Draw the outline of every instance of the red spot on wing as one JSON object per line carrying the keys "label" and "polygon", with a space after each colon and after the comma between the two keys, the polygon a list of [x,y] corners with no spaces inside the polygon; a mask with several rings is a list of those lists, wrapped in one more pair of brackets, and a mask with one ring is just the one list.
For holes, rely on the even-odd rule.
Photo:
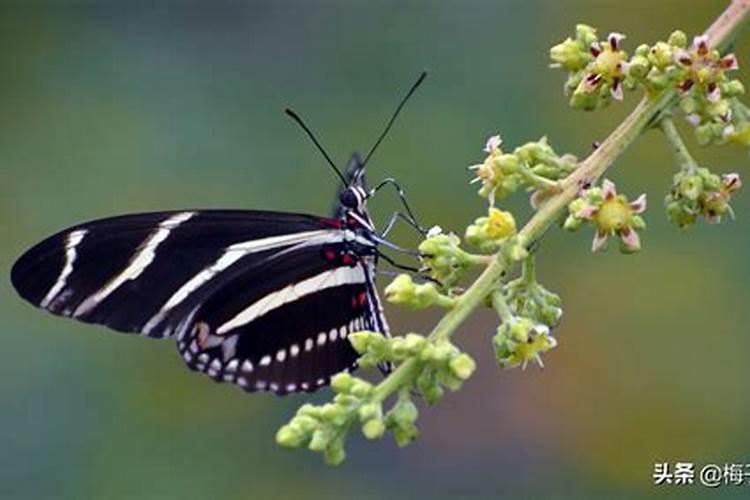
{"label": "red spot on wing", "polygon": [[323,220],[322,218],[322,224],[326,226],[331,227],[338,229],[342,229],[344,225],[342,221],[337,219],[324,218]]}

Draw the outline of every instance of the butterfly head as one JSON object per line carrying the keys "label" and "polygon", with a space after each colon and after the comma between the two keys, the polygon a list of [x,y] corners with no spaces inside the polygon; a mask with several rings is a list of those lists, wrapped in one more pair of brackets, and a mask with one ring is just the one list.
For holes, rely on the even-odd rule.
{"label": "butterfly head", "polygon": [[359,212],[365,211],[367,199],[369,194],[362,186],[352,185],[340,191],[339,196],[339,201],[342,207]]}

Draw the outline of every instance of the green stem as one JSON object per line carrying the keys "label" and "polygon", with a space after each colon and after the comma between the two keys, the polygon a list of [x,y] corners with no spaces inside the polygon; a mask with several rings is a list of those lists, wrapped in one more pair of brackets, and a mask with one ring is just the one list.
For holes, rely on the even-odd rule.
{"label": "green stem", "polygon": [[445,308],[450,309],[456,305],[457,299],[455,298],[440,294],[436,299],[435,305]]}
{"label": "green stem", "polygon": [[[561,182],[559,193],[548,199],[521,230],[518,235],[519,242],[527,248],[543,234],[576,196],[582,186],[599,178],[645,129],[656,116],[670,105],[676,94],[675,89],[667,89],[652,97],[644,98],[631,113],[592,154],[582,161],[577,170]],[[474,309],[483,304],[486,298],[496,287],[498,282],[514,262],[510,262],[499,253],[489,264],[476,280],[456,302],[455,306],[444,315],[429,335],[430,340],[448,339]],[[750,12],[750,0],[734,0],[721,16],[716,20],[706,32],[710,46],[725,49],[748,19]],[[418,368],[417,359],[408,359],[376,386],[373,400],[380,402],[409,383]]]}
{"label": "green stem", "polygon": [[492,302],[493,306],[497,312],[501,319],[503,323],[507,323],[511,321],[513,317],[513,313],[507,303],[503,294],[501,290],[497,290],[492,293]]}
{"label": "green stem", "polygon": [[533,172],[531,168],[524,164],[519,167],[521,175],[527,180],[530,185],[536,188],[547,189],[551,189],[556,188],[558,184],[557,181],[552,180],[539,175]]}
{"label": "green stem", "polygon": [[521,278],[522,281],[527,284],[532,284],[536,282],[535,257],[534,253],[530,253],[525,259],[523,263]]}
{"label": "green stem", "polygon": [[486,266],[495,258],[494,255],[484,255],[472,254],[467,252],[461,251],[461,259],[465,261],[468,265],[473,266]]}
{"label": "green stem", "polygon": [[676,128],[672,119],[666,116],[660,120],[660,125],[661,129],[673,147],[678,163],[682,169],[690,173],[695,172],[698,168],[698,164],[692,156],[686,146],[682,138]]}

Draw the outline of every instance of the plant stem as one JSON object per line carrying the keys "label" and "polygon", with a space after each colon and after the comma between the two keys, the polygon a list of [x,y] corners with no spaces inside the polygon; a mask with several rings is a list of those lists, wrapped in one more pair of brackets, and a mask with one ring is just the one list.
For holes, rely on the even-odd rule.
{"label": "plant stem", "polygon": [[527,284],[531,284],[536,282],[536,269],[535,262],[536,258],[534,254],[530,253],[524,260],[522,269],[522,273],[521,278],[523,282]]}
{"label": "plant stem", "polygon": [[503,323],[506,323],[512,320],[513,314],[504,297],[502,291],[497,290],[492,293],[492,302],[493,306],[502,320]]}
{"label": "plant stem", "polygon": [[[592,154],[582,161],[577,169],[560,183],[560,191],[548,199],[518,233],[518,241],[526,248],[539,239],[577,195],[581,187],[599,178],[661,112],[668,109],[672,104],[676,94],[675,89],[667,89],[652,97],[645,97],[629,115]],[[430,340],[448,339],[471,312],[485,302],[488,295],[496,288],[499,281],[512,264],[501,252],[493,259],[476,280],[456,302],[455,307],[444,315],[429,335]],[[709,46],[723,50],[730,45],[737,33],[748,20],[750,12],[750,0],[734,0],[706,31]],[[374,400],[381,402],[409,382],[418,368],[418,361],[412,358],[403,363],[375,387]]]}
{"label": "plant stem", "polygon": [[673,147],[676,158],[681,168],[691,173],[695,172],[699,166],[690,153],[675,126],[671,118],[666,116],[660,119],[660,126],[663,132]]}

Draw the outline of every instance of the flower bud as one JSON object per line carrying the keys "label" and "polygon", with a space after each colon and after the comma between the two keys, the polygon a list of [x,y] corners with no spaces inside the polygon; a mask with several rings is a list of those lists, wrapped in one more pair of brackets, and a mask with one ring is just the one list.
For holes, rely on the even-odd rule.
{"label": "flower bud", "polygon": [[468,354],[462,353],[450,361],[449,365],[452,373],[461,380],[467,380],[472,375],[476,368],[476,363]]}
{"label": "flower bud", "polygon": [[288,423],[278,430],[275,438],[278,445],[289,448],[297,448],[303,445],[306,437],[305,435]]}
{"label": "flower bud", "polygon": [[345,372],[341,372],[333,376],[331,379],[330,385],[333,390],[338,393],[347,393],[351,390],[355,383],[355,378],[350,374]]}
{"label": "flower bud", "polygon": [[568,37],[566,40],[554,46],[550,50],[550,59],[559,66],[568,71],[577,71],[585,67],[591,59],[591,55],[583,51],[579,43]]}
{"label": "flower bud", "polygon": [[408,304],[412,302],[416,293],[416,285],[409,274],[400,274],[386,287],[385,291],[386,299],[390,302],[397,304]]}
{"label": "flower bud", "polygon": [[308,448],[312,451],[322,452],[327,449],[334,436],[333,430],[328,426],[320,426],[313,432],[311,440],[308,444]]}
{"label": "flower bud", "polygon": [[363,424],[362,429],[363,434],[366,438],[371,440],[380,438],[384,433],[386,429],[382,419],[375,418],[367,421]]}
{"label": "flower bud", "polygon": [[409,352],[414,353],[421,351],[427,343],[427,339],[423,336],[413,333],[407,333],[404,337],[404,343],[406,348]]}
{"label": "flower bud", "polygon": [[589,47],[598,40],[597,33],[596,29],[588,25],[580,23],[576,25],[575,29],[576,35],[576,40],[580,42],[583,47]]}
{"label": "flower bud", "polygon": [[670,35],[668,39],[668,43],[673,46],[679,48],[685,48],[687,45],[687,36],[683,31],[679,30],[674,30]]}
{"label": "flower bud", "polygon": [[721,94],[729,98],[733,97],[737,97],[745,94],[745,89],[744,84],[739,80],[735,79],[724,83],[721,86]]}
{"label": "flower bud", "polygon": [[[365,331],[361,331],[350,334],[347,338],[356,351],[360,354],[364,354],[367,350],[370,343],[373,338],[372,332]],[[383,335],[378,334],[379,338]]]}
{"label": "flower bud", "polygon": [[703,182],[701,176],[697,175],[686,175],[680,180],[678,189],[681,195],[690,200],[696,200],[703,193]]}
{"label": "flower bud", "polygon": [[630,77],[640,80],[646,77],[651,67],[650,63],[647,57],[641,56],[634,56],[629,63],[627,72]]}
{"label": "flower bud", "polygon": [[650,53],[649,60],[654,66],[662,70],[674,63],[674,49],[670,44],[663,42],[657,42],[653,47]]}
{"label": "flower bud", "polygon": [[361,406],[358,411],[358,415],[361,421],[364,422],[374,419],[380,419],[382,416],[382,408],[380,404],[374,403],[368,403]]}
{"label": "flower bud", "polygon": [[339,465],[345,460],[346,454],[342,443],[338,442],[326,448],[324,452],[324,457],[327,464],[332,465]]}

